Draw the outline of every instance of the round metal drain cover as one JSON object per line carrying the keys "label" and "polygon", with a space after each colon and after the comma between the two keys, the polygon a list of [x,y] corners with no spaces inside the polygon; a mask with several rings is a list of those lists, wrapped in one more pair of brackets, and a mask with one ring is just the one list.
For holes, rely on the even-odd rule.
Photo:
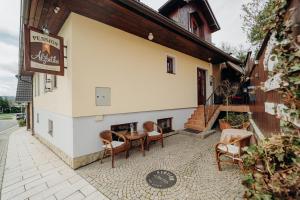
{"label": "round metal drain cover", "polygon": [[152,172],[147,175],[146,180],[150,186],[155,187],[153,188],[164,189],[171,187],[175,185],[177,181],[177,179],[175,174],[169,171],[165,170],[157,170]]}

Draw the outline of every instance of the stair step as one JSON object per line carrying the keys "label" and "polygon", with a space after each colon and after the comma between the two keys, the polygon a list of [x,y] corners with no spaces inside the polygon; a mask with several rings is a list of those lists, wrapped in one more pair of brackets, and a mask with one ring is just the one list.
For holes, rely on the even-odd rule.
{"label": "stair step", "polygon": [[185,128],[188,128],[200,131],[203,131],[204,129],[204,127],[203,126],[197,125],[186,123],[185,126]]}
{"label": "stair step", "polygon": [[196,125],[203,126],[204,128],[205,124],[203,120],[199,120],[191,119],[192,120],[188,120],[188,124]]}
{"label": "stair step", "polygon": [[190,119],[204,120],[204,116],[200,116],[196,115],[198,116],[192,115]]}
{"label": "stair step", "polygon": [[204,114],[204,110],[197,110],[193,112],[195,113],[193,114]]}

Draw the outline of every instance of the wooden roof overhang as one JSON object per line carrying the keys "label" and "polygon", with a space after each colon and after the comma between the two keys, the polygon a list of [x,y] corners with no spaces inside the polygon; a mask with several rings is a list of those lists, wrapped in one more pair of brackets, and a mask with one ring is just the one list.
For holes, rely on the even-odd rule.
{"label": "wooden roof overhang", "polygon": [[[40,29],[46,26],[50,32],[50,33],[57,34],[71,12],[79,14],[106,24],[146,39],[148,39],[149,32],[154,35],[153,43],[154,42],[170,48],[203,60],[216,64],[230,61],[236,64],[242,64],[239,60],[232,57],[216,47],[184,29],[171,20],[167,18],[145,5],[133,0],[55,0],[22,0],[25,1],[29,1],[28,6],[27,20],[23,20],[25,24]],[[60,7],[60,11],[56,15],[54,12],[54,8],[58,6]]]}

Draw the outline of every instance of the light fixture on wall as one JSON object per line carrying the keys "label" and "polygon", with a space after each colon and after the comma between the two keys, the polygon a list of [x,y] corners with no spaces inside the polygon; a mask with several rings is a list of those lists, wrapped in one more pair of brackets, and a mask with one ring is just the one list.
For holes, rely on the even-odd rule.
{"label": "light fixture on wall", "polygon": [[60,10],[60,7],[59,6],[55,6],[53,10],[55,14],[58,14]]}
{"label": "light fixture on wall", "polygon": [[45,34],[49,34],[49,31],[47,25],[44,25],[42,28],[42,30],[44,33]]}
{"label": "light fixture on wall", "polygon": [[57,1],[53,3],[53,10],[55,14],[58,14],[59,13],[61,8],[59,6],[59,1]]}
{"label": "light fixture on wall", "polygon": [[151,42],[154,38],[154,37],[153,33],[149,33],[148,38]]}

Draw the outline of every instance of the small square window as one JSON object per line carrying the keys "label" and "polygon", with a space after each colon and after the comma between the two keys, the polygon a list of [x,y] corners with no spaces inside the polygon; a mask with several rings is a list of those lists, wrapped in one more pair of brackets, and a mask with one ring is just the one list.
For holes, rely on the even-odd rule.
{"label": "small square window", "polygon": [[39,113],[37,113],[37,123],[39,123]]}
{"label": "small square window", "polygon": [[48,134],[52,136],[53,136],[53,121],[52,120],[48,120]]}
{"label": "small square window", "polygon": [[170,56],[167,56],[167,73],[174,74],[175,74],[175,58]]}

